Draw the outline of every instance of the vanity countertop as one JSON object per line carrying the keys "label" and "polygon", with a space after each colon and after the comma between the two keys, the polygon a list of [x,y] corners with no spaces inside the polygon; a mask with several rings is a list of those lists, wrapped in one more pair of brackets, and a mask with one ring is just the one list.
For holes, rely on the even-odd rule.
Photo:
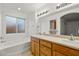
{"label": "vanity countertop", "polygon": [[[42,39],[53,42],[54,43],[60,44],[74,49],[79,50],[79,40],[78,39],[75,43],[75,41],[66,41],[66,38],[62,37],[53,36],[41,35],[32,35],[32,37],[36,37],[37,38]],[[67,40],[68,40],[68,39],[67,38]],[[78,42],[77,42],[77,41],[78,41]]]}

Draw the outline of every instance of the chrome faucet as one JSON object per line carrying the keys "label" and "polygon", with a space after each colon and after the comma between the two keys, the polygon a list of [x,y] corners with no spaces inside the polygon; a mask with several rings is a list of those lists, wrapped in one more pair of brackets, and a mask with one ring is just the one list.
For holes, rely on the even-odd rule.
{"label": "chrome faucet", "polygon": [[71,38],[70,36],[70,40],[75,40],[73,38],[73,34],[70,34]]}

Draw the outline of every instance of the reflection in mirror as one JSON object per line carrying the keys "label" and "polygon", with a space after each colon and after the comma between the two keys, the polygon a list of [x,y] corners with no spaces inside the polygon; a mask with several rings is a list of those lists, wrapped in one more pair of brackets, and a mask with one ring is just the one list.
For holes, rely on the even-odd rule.
{"label": "reflection in mirror", "polygon": [[50,34],[56,34],[56,20],[51,20],[50,23]]}
{"label": "reflection in mirror", "polygon": [[7,35],[9,33],[16,33],[16,18],[15,17],[7,16],[6,17],[6,31]]}
{"label": "reflection in mirror", "polygon": [[21,18],[19,18],[17,24],[18,22],[18,33],[24,33],[25,31],[25,20]]}
{"label": "reflection in mirror", "polygon": [[70,35],[71,34],[75,36],[79,36],[79,13],[72,12],[74,13],[69,13],[62,16],[61,19],[61,35]]}

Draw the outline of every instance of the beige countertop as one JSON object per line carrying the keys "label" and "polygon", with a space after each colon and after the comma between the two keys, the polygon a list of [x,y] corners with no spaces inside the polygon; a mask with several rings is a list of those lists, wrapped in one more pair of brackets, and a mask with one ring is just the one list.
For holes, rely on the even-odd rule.
{"label": "beige countertop", "polygon": [[53,36],[41,35],[32,35],[32,37],[36,37],[37,38],[46,40],[56,43],[69,47],[74,49],[79,50],[79,40],[75,40],[71,41],[68,39],[59,37]]}

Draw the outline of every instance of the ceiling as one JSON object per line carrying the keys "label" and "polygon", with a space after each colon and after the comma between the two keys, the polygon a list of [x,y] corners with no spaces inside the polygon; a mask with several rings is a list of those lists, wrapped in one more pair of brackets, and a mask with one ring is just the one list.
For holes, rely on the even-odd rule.
{"label": "ceiling", "polygon": [[15,10],[16,12],[17,8],[21,8],[21,12],[27,13],[35,11],[35,9],[38,9],[44,5],[46,4],[44,3],[0,3],[0,7],[2,10],[5,9]]}
{"label": "ceiling", "polygon": [[29,13],[37,11],[37,12],[41,11],[45,9],[47,9],[51,11],[55,9],[57,4],[58,3],[0,3],[0,7],[3,11],[3,9],[15,10],[15,12],[18,8],[22,8],[21,9],[20,11],[24,13]]}

